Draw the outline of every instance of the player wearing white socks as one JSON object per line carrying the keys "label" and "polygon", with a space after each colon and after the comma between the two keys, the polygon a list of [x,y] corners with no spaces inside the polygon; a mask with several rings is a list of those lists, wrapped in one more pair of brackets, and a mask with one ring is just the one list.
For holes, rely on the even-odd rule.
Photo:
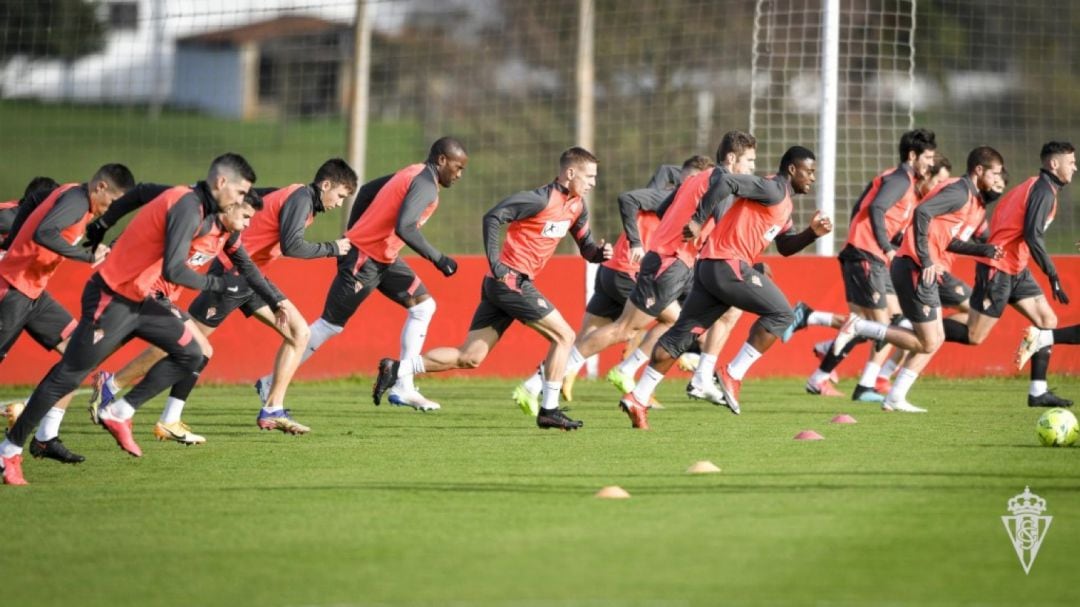
{"label": "player wearing white socks", "polygon": [[[562,316],[534,285],[533,281],[553,255],[563,236],[572,234],[584,259],[597,263],[611,258],[612,247],[602,241],[594,242],[588,226],[588,213],[583,198],[596,184],[597,158],[582,148],[574,147],[565,151],[560,158],[558,175],[552,183],[532,191],[516,193],[500,202],[484,215],[484,244],[491,272],[482,283],[481,298],[464,343],[459,347],[442,347],[398,361],[389,358],[381,360],[372,398],[378,405],[384,393],[405,377],[420,373],[478,367],[513,322],[517,320],[539,333],[551,343],[544,364],[542,396],[536,420],[537,427],[573,430],[582,427],[582,422],[570,419],[558,406],[559,393],[575,334]],[[502,225],[507,225],[505,243],[499,243]]]}

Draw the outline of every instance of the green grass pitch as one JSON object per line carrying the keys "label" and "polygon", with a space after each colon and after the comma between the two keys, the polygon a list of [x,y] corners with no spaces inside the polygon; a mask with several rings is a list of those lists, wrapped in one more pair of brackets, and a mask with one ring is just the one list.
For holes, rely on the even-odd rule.
{"label": "green grass pitch", "polygon": [[[105,432],[90,425],[79,398],[65,421],[62,438],[89,461],[79,467],[34,460],[24,465],[30,488],[0,487],[0,517],[3,523],[0,582],[4,605],[70,606],[167,605],[345,606],[350,605],[850,605],[1073,604],[1080,523],[1080,448],[1039,448],[1033,427],[1040,412],[1024,406],[1026,380],[1015,378],[952,381],[926,378],[912,392],[912,401],[931,410],[927,415],[886,414],[871,405],[804,395],[800,379],[748,380],[743,388],[743,416],[682,397],[685,377],[671,377],[658,394],[668,408],[651,413],[652,432],[632,431],[609,386],[579,379],[571,414],[587,423],[578,433],[540,431],[508,400],[513,381],[423,379],[422,387],[444,410],[429,414],[370,404],[370,380],[297,384],[289,395],[296,419],[313,427],[311,435],[296,437],[257,431],[254,393],[248,386],[210,386],[197,390],[184,419],[209,442],[195,448],[153,441],[150,431],[163,401],[152,401],[136,418],[136,435],[146,454],[139,461],[122,453]],[[1008,500],[1028,487],[1045,499],[1053,520],[1029,575],[1025,575],[1001,520]],[[604,485],[620,485],[633,495],[630,500],[598,500],[592,495]],[[1080,395],[1080,378],[1059,376],[1050,381],[1067,398]],[[723,468],[719,474],[690,476],[684,470],[697,460],[710,460]],[[803,429],[816,429],[826,440],[800,443],[791,438]],[[857,417],[856,425],[838,426],[828,422],[841,411]],[[4,387],[0,399],[22,394]]]}

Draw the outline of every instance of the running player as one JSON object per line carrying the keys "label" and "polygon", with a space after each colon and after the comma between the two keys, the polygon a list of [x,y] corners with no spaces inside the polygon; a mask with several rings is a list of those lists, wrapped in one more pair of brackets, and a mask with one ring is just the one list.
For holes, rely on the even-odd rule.
{"label": "running player", "polygon": [[[421,373],[478,367],[513,322],[517,320],[536,331],[551,343],[544,365],[544,388],[536,423],[539,428],[578,429],[584,424],[567,416],[558,407],[559,394],[565,371],[567,357],[574,341],[574,332],[563,317],[535,287],[533,281],[553,255],[558,244],[568,232],[575,239],[582,257],[591,262],[600,263],[612,257],[612,245],[593,242],[584,197],[596,184],[597,158],[581,147],[571,147],[561,154],[559,172],[554,182],[532,191],[519,192],[503,200],[485,214],[483,221],[484,244],[491,272],[483,280],[480,303],[475,312],[465,342],[459,347],[436,348],[424,354],[397,361],[388,358],[381,360],[373,392],[374,402],[378,404],[383,394],[397,381]],[[505,243],[500,247],[500,227],[508,223]]]}
{"label": "running player", "polygon": [[[357,189],[357,174],[343,159],[335,158],[322,163],[311,184],[295,184],[282,188],[258,189],[263,196],[263,209],[254,215],[250,225],[243,233],[243,244],[257,267],[263,269],[281,256],[309,259],[344,255],[351,248],[347,239],[319,243],[305,241],[304,232],[317,215],[337,208]],[[294,434],[305,434],[311,429],[295,421],[284,407],[285,393],[306,345],[309,333],[307,323],[296,309],[290,310],[288,327],[280,328],[270,305],[250,289],[242,289],[237,293],[202,292],[191,304],[188,311],[197,329],[205,336],[212,334],[231,313],[238,309],[247,317],[254,317],[280,334],[283,340],[275,359],[274,385],[256,382],[256,389],[263,404],[257,419],[259,428]],[[204,437],[193,433],[181,419],[182,410],[198,377],[192,375],[173,387],[153,434],[160,440],[174,440],[182,444],[199,444],[205,442]],[[165,351],[150,347],[115,375],[101,370],[95,380],[95,392],[90,405],[110,404],[123,386],[130,385],[145,374],[156,362],[166,356]],[[217,276],[239,273],[223,254],[210,265],[209,274]]]}
{"label": "running player", "polygon": [[[228,276],[219,277],[197,274],[192,267],[208,262],[224,249],[259,294],[275,305],[284,298],[267,284],[238,241],[238,230],[246,226],[255,210],[244,202],[256,174],[240,155],[226,154],[212,161],[207,180],[193,187],[179,186],[160,194],[139,213],[116,242],[109,257],[87,283],[82,297],[82,316],[59,363],[53,367],[32,393],[25,410],[0,446],[0,460],[5,484],[26,484],[21,467],[21,452],[30,429],[37,425],[49,409],[81,383],[99,363],[132,337],[144,339],[168,352],[169,356],[154,366],[140,385],[126,397],[98,410],[98,422],[114,436],[121,448],[137,458],[142,453],[132,436],[132,418],[138,406],[191,373],[197,373],[208,361],[199,343],[184,324],[183,314],[164,298],[150,291],[159,280],[200,290],[237,291],[246,283]],[[110,222],[98,220],[92,239],[89,228],[87,234],[91,252],[101,242]]]}
{"label": "running player", "polygon": [[[407,310],[407,318],[401,334],[401,357],[405,359],[420,355],[428,327],[436,309],[436,302],[406,262],[398,257],[404,244],[435,265],[444,276],[451,277],[457,270],[457,263],[430,244],[419,231],[439,205],[439,188],[450,188],[462,176],[469,157],[460,141],[444,136],[432,144],[426,163],[410,165],[389,176],[379,178],[361,187],[351,213],[347,237],[352,247],[344,256],[338,257],[338,271],[329,288],[321,317],[311,324],[308,344],[301,358],[301,364],[329,339],[341,333],[360,305],[376,290]],[[389,397],[391,404],[410,407],[422,411],[438,410],[440,405],[424,397],[416,388],[410,375],[395,385]],[[268,374],[260,379],[256,386],[271,386],[275,376]]]}
{"label": "running player", "polygon": [[[684,227],[702,200],[714,198],[724,177],[731,174],[749,174],[753,172],[756,158],[756,140],[752,135],[739,131],[730,131],[724,135],[717,151],[718,166],[709,168],[687,179],[658,211],[662,219],[649,244],[649,251],[643,258],[637,280],[618,320],[579,339],[569,355],[568,372],[576,373],[587,358],[615,344],[625,341],[657,320],[658,324],[650,330],[643,341],[654,344],[679,316],[679,298],[690,289],[692,271],[702,240],[686,240],[683,236]],[[608,373],[608,380],[623,393],[634,389],[633,373],[626,373],[617,366]],[[708,208],[720,210],[725,207],[722,200],[713,200]],[[710,217],[704,228],[705,235],[713,228],[714,218]],[[632,364],[645,357],[643,353],[631,356]],[[717,391],[712,400],[717,401],[720,397]]]}
{"label": "running player", "polygon": [[[919,198],[916,189],[920,182],[925,180],[934,161],[937,146],[934,133],[923,128],[903,133],[899,143],[899,165],[884,171],[871,181],[857,201],[853,211],[846,243],[838,256],[849,310],[865,318],[886,324],[899,310],[889,276],[889,266],[897,254],[893,242],[909,225]],[[837,354],[827,353],[806,384],[807,393],[829,396],[841,396],[830,382],[830,376],[838,365],[861,340],[852,340],[844,350]],[[878,374],[889,353],[885,351],[873,351],[852,394],[852,400],[881,403],[885,397],[874,390]],[[794,308],[795,320],[782,336],[783,341],[788,341],[794,332],[808,326],[822,325],[838,328],[843,320],[842,316],[815,311],[800,301]]]}
{"label": "running player", "polygon": [[[135,185],[130,169],[121,164],[108,164],[101,167],[86,184],[71,183],[56,187],[19,222],[7,253],[0,261],[0,363],[24,330],[43,347],[63,354],[76,324],[74,318],[44,289],[65,258],[96,265],[105,259],[109,249],[102,247],[93,253],[77,245],[84,235],[88,222],[101,216],[117,198]],[[66,463],[79,463],[85,458],[69,451],[59,438],[59,428],[71,398],[68,393],[46,412],[31,443],[31,454],[38,458],[46,457]]]}
{"label": "running player", "polygon": [[[728,407],[737,415],[741,411],[738,396],[741,381],[751,366],[779,337],[792,320],[792,310],[783,294],[771,279],[753,266],[754,260],[774,240],[781,255],[788,256],[800,251],[831,230],[831,220],[817,211],[804,231],[796,232],[790,218],[793,210],[792,195],[808,193],[815,180],[815,155],[807,148],[796,146],[787,149],[780,162],[778,174],[767,179],[745,175],[728,175],[721,179],[713,197],[703,198],[686,227],[687,238],[701,238],[703,224],[716,212],[710,205],[731,195],[736,198],[707,237],[694,272],[694,284],[676,323],[659,341],[653,350],[650,363],[634,390],[624,395],[619,404],[630,418],[634,428],[649,429],[646,404],[665,374],[694,339],[694,334],[709,328],[733,306],[759,316],[751,330],[749,338],[733,361],[720,370],[720,390]],[[704,369],[710,384],[713,369]]]}
{"label": "running player", "polygon": [[[1073,402],[1058,396],[1048,389],[1046,380],[1052,343],[1070,343],[1052,340],[1058,319],[1028,267],[1031,259],[1048,278],[1053,298],[1063,305],[1069,303],[1054,263],[1045,246],[1044,235],[1057,214],[1059,191],[1070,183],[1077,169],[1074,145],[1067,142],[1049,141],[1040,150],[1041,168],[1039,174],[1026,180],[1009,191],[998,204],[991,220],[989,242],[1004,249],[1002,258],[977,263],[971,313],[966,326],[947,318],[944,327],[947,341],[975,345],[984,342],[1008,305],[1014,308],[1035,326],[1027,330],[1016,361],[1020,369],[1031,359],[1031,376],[1027,401],[1030,407],[1067,407]],[[1067,340],[1067,330],[1059,336]]]}
{"label": "running player", "polygon": [[883,410],[922,413],[926,410],[907,401],[908,391],[946,337],[941,316],[940,277],[951,268],[953,253],[985,257],[992,259],[1002,256],[1002,247],[989,243],[971,242],[971,238],[984,222],[987,204],[997,199],[1004,189],[1004,160],[1000,153],[988,146],[974,148],[968,155],[966,173],[963,177],[946,180],[916,208],[913,221],[905,232],[901,246],[891,266],[891,276],[904,317],[912,323],[914,331],[891,327],[850,314],[833,342],[833,352],[840,352],[856,336],[887,342],[913,352],[901,368],[882,406]]}
{"label": "running player", "polygon": [[[628,297],[634,286],[643,256],[661,219],[656,211],[669,202],[674,190],[688,178],[714,166],[713,160],[702,156],[693,156],[685,161],[681,167],[663,164],[646,188],[625,192],[619,195],[618,202],[624,230],[614,246],[613,257],[600,265],[596,275],[594,293],[587,304],[581,330],[576,338],[579,342],[593,331],[617,320],[624,311]],[[543,387],[544,376],[542,367],[525,382],[516,388],[512,396],[524,413],[535,416],[539,408],[539,397]],[[625,374],[632,377],[647,358],[641,350],[649,351],[662,332],[650,331],[612,374]],[[570,387],[582,365],[568,364],[562,390],[567,401],[572,401]],[[575,358],[572,350],[570,360]]]}

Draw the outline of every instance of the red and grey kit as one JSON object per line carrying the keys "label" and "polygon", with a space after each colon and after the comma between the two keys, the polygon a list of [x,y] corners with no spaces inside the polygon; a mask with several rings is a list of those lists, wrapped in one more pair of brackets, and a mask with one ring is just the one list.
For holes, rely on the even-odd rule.
{"label": "red and grey kit", "polygon": [[[132,338],[140,338],[165,351],[169,356],[156,364],[139,384],[125,397],[134,409],[188,375],[199,371],[207,361],[184,321],[184,315],[164,295],[154,290],[161,280],[193,289],[221,292],[250,284],[258,294],[274,303],[284,299],[264,278],[241,246],[238,233],[226,233],[217,218],[217,205],[203,181],[193,187],[181,186],[166,189],[146,203],[112,247],[111,253],[83,290],[81,318],[62,358],[38,385],[27,404],[26,409],[8,435],[8,441],[20,446],[47,410],[78,385],[107,357]],[[162,187],[141,184],[116,201],[105,217],[104,225],[112,225],[115,219]],[[243,280],[199,274],[194,270],[215,258],[222,250],[241,271]]]}

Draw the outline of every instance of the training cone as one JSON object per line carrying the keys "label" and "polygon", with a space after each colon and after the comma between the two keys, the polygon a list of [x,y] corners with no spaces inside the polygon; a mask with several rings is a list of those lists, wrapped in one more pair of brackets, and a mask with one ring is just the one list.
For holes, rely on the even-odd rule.
{"label": "training cone", "polygon": [[627,499],[631,497],[627,491],[618,486],[607,486],[599,490],[595,495],[595,497],[603,499]]}
{"label": "training cone", "polygon": [[840,414],[831,419],[831,423],[840,424],[853,424],[857,423],[857,420],[851,416],[846,414]]}
{"label": "training cone", "polygon": [[704,474],[721,472],[721,469],[710,461],[705,460],[696,462],[687,469],[687,473],[692,474]]}
{"label": "training cone", "polygon": [[825,438],[823,436],[812,430],[806,430],[797,434],[794,438],[794,440],[822,440]]}

